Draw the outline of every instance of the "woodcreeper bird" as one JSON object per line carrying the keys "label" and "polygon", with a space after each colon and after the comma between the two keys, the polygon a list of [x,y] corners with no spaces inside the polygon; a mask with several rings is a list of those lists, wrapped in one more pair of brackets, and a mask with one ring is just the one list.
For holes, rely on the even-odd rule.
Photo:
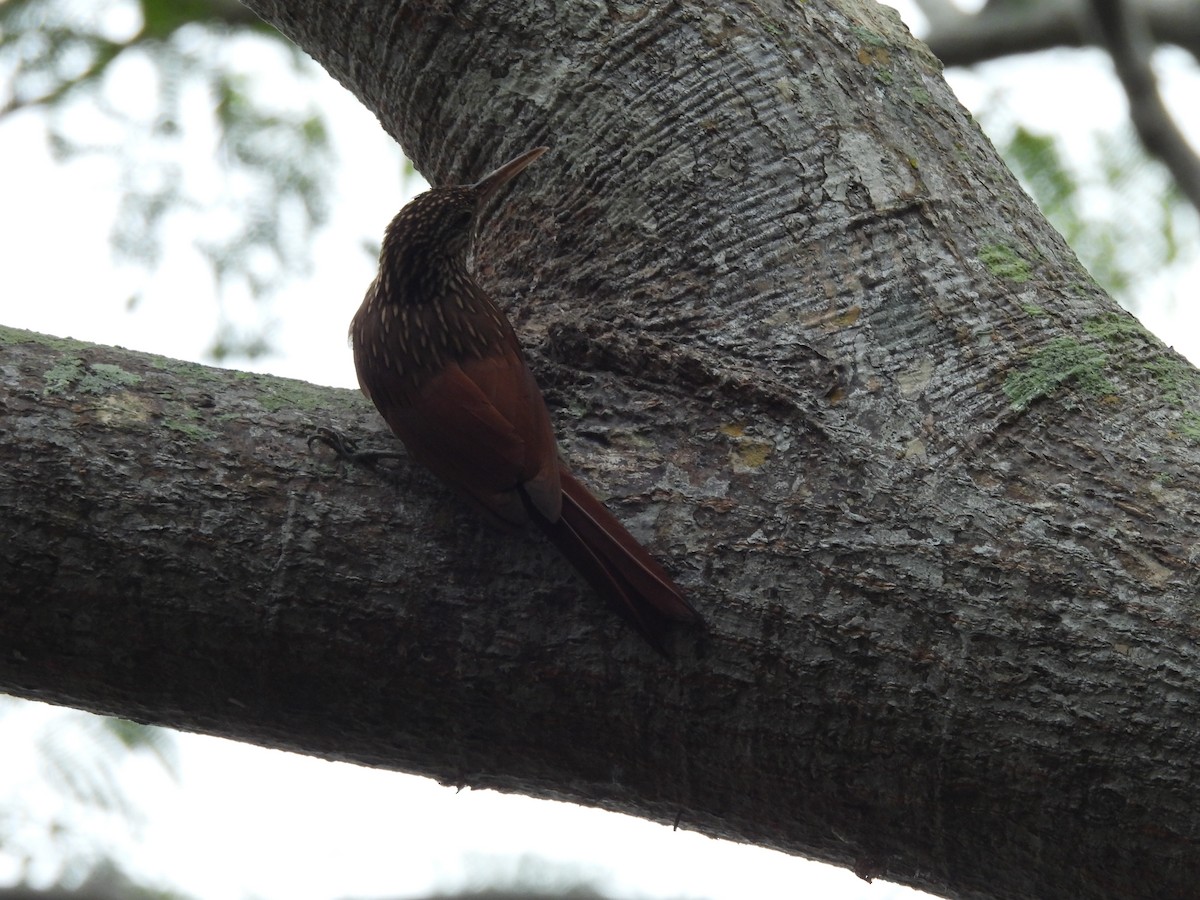
{"label": "woodcreeper bird", "polygon": [[671,578],[601,502],[576,479],[561,460],[547,407],[509,320],[468,271],[467,260],[479,211],[496,192],[547,150],[539,146],[512,159],[474,184],[433,188],[406,205],[386,227],[377,274],[351,324],[350,335],[359,385],[413,457],[503,522],[518,525],[534,521],[587,581],[661,653],[666,629],[671,621],[700,622],[700,617]]}

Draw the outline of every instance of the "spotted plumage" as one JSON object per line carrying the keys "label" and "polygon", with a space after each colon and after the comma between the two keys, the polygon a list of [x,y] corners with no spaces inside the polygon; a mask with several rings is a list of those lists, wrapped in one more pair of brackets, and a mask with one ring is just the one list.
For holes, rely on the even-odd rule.
{"label": "spotted plumage", "polygon": [[697,622],[700,618],[664,570],[561,463],[547,408],[509,321],[468,271],[466,262],[477,211],[496,191],[546,150],[538,147],[514,159],[475,184],[431,189],[405,206],[385,229],[379,270],[351,324],[350,335],[360,386],[416,460],[467,494],[498,519],[515,525],[533,520],[596,589],[659,650],[669,620]]}

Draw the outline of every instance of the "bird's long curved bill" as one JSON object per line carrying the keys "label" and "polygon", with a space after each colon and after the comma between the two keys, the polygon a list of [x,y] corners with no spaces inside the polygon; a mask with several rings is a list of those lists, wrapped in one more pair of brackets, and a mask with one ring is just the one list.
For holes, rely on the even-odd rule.
{"label": "bird's long curved bill", "polygon": [[525,152],[499,167],[471,186],[479,193],[479,204],[483,203],[498,191],[497,190],[517,175],[550,148],[543,146],[539,146]]}

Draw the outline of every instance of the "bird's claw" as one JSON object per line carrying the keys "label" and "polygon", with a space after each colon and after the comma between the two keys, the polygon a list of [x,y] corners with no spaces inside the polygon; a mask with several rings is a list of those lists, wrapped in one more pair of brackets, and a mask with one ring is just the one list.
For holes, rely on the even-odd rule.
{"label": "bird's claw", "polygon": [[321,426],[306,440],[311,453],[314,443],[319,442],[333,450],[340,459],[368,466],[372,466],[383,459],[398,459],[403,455],[396,451],[377,449],[359,449],[357,440],[346,435],[335,429]]}
{"label": "bird's claw", "polygon": [[307,445],[311,453],[314,442],[319,442],[334,450],[340,458],[352,457],[357,450],[357,441],[332,428],[324,427],[318,427],[315,432],[307,438]]}

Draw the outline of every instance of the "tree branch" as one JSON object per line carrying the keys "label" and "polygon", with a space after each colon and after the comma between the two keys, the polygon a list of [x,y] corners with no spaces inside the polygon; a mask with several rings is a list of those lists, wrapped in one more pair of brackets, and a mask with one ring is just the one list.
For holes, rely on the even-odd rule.
{"label": "tree branch", "polygon": [[[1089,27],[1090,13],[1087,0],[1043,0],[1037,4],[1003,5],[988,4],[980,13],[968,13],[956,8],[943,10],[937,17],[930,17],[930,28],[924,39],[934,54],[947,66],[967,66],[1003,57],[1063,47],[1081,47],[1094,45],[1096,37]],[[1155,43],[1178,45],[1200,59],[1200,7],[1186,0],[1142,0],[1138,9]]]}
{"label": "tree branch", "polygon": [[1148,154],[1162,162],[1171,174],[1179,188],[1200,213],[1200,160],[1176,125],[1159,92],[1151,61],[1151,37],[1140,14],[1132,4],[1118,0],[1091,0],[1095,23],[1111,55],[1115,70],[1127,96],[1132,120],[1140,139]]}
{"label": "tree branch", "polygon": [[580,588],[563,561],[525,536],[494,536],[423,475],[401,466],[395,489],[305,454],[303,436],[327,417],[351,433],[384,431],[359,397],[96,349],[11,338],[1,368],[5,439],[0,445],[0,580],[14,594],[0,606],[0,683],[23,694],[471,784],[576,800],[805,855],[958,897],[1093,898],[1188,895],[1200,879],[1200,732],[1200,665],[1195,629],[1199,375],[1104,297],[1016,183],[940,77],[938,65],[890,14],[870,5],[781,4],[759,18],[687,4],[606,6],[503,0],[452,4],[257,0],[252,4],[360,95],[435,182],[467,179],[530,145],[553,145],[513,201],[497,204],[482,227],[478,274],[513,313],[573,466],[602,489],[707,616],[708,632],[679,635],[665,663]]}
{"label": "tree branch", "polygon": [[917,0],[916,4],[932,28],[936,29],[943,22],[954,23],[963,13],[952,0]]}

